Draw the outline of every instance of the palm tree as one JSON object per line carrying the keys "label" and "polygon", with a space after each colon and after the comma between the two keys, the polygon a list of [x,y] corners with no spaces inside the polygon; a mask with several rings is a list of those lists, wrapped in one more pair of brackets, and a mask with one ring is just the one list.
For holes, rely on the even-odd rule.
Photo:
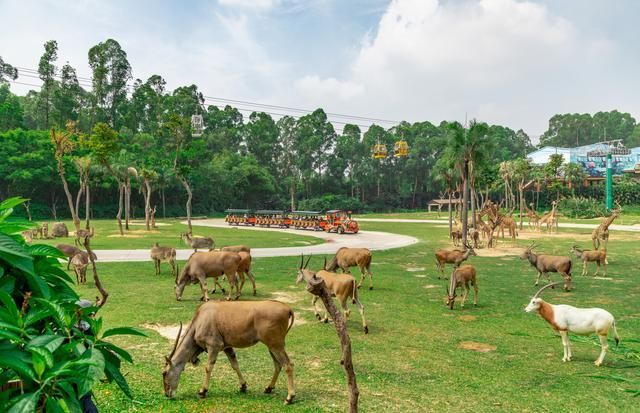
{"label": "palm tree", "polygon": [[524,189],[526,180],[529,179],[531,171],[531,166],[528,160],[522,158],[511,161],[512,165],[513,177],[517,182],[519,194],[519,200],[520,220],[519,224],[521,231],[523,228],[524,202],[525,204]]}
{"label": "palm tree", "polygon": [[437,180],[445,184],[447,189],[448,199],[449,233],[450,235],[453,230],[452,201],[452,195],[455,183],[458,179],[458,175],[455,163],[455,159],[450,148],[446,148],[442,153],[442,154],[435,164],[433,173]]}
{"label": "palm tree", "polygon": [[573,163],[568,163],[562,166],[561,170],[564,177],[568,182],[569,187],[571,190],[573,195],[575,195],[575,185],[584,179],[585,173],[583,169],[580,165]]}
{"label": "palm tree", "polygon": [[[487,124],[478,122],[474,120],[470,124],[468,130],[457,122],[449,125],[449,146],[456,165],[463,182],[463,200],[461,221],[462,219],[463,242],[466,246],[468,231],[468,217],[469,195],[470,184],[473,180],[474,166],[484,161],[486,155],[490,152],[491,140],[489,136],[489,128]],[[475,206],[471,205],[474,211]]]}

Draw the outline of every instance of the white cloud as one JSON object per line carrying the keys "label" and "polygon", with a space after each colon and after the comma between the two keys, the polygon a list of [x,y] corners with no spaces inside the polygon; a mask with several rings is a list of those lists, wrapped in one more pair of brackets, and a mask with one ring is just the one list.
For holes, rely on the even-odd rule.
{"label": "white cloud", "polygon": [[260,10],[262,11],[271,9],[280,3],[280,0],[218,0],[219,4],[224,5],[222,6],[237,8],[253,10]]}
{"label": "white cloud", "polygon": [[[544,130],[546,120],[555,112],[565,110],[566,95],[581,90],[572,83],[577,80],[575,72],[588,69],[596,74],[613,49],[606,39],[585,39],[570,22],[551,13],[545,6],[527,1],[505,0],[485,0],[457,3],[434,0],[393,0],[379,22],[377,33],[367,34],[359,51],[350,65],[350,71],[340,80],[330,77],[323,79],[315,75],[307,75],[293,83],[297,92],[314,91],[302,94],[308,99],[307,105],[327,107],[331,110],[413,120],[464,119],[465,114],[490,122],[507,124],[515,128],[523,127],[534,133]],[[582,110],[571,95],[572,110]]]}

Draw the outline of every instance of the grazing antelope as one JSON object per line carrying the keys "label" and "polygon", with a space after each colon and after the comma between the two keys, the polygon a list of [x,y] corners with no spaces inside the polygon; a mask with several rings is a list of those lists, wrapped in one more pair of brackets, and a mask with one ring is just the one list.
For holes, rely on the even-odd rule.
{"label": "grazing antelope", "polygon": [[477,256],[473,248],[471,248],[467,243],[465,251],[457,249],[451,250],[441,249],[437,250],[435,254],[437,267],[440,273],[437,279],[441,279],[440,274],[444,277],[444,268],[446,264],[453,264],[454,268],[458,268],[462,262],[466,261],[470,256]]}
{"label": "grazing antelope", "polygon": [[176,249],[172,247],[162,247],[156,242],[152,248],[150,252],[150,256],[154,263],[155,271],[155,275],[159,275],[161,273],[160,264],[164,262],[168,263],[171,267],[172,271],[172,275],[177,276],[176,255]]}
{"label": "grazing antelope", "polygon": [[372,255],[369,249],[365,248],[355,248],[341,247],[326,267],[327,271],[335,272],[340,267],[344,273],[350,273],[349,267],[358,266],[361,272],[361,279],[357,286],[359,289],[366,277],[365,269],[369,276],[370,284],[369,289],[373,290],[373,284],[372,279],[373,275],[370,268],[372,259]]}
{"label": "grazing antelope", "polygon": [[86,283],[86,273],[89,262],[89,256],[87,252],[83,251],[79,251],[78,253],[71,258],[70,262],[73,267],[75,274],[76,274],[77,284]]}
{"label": "grazing antelope", "polygon": [[[71,263],[71,259],[76,255],[83,251],[80,249],[72,245],[64,244],[57,244],[56,247],[59,250],[68,258],[68,263],[67,270],[71,269],[70,268]],[[93,260],[97,260],[96,254],[92,252]]]}
{"label": "grazing antelope", "polygon": [[202,291],[201,301],[209,301],[206,282],[206,278],[210,277],[214,278],[214,285],[220,285],[217,280],[220,276],[225,275],[230,285],[230,290],[227,296],[227,300],[231,300],[231,293],[235,287],[236,295],[235,299],[239,298],[239,293],[236,275],[241,259],[237,253],[222,251],[213,251],[209,252],[197,252],[192,254],[189,258],[179,277],[176,278],[176,284],[175,288],[176,298],[180,302],[185,287],[187,283],[199,283]]}
{"label": "grazing antelope", "polygon": [[209,237],[193,237],[188,233],[182,233],[181,238],[187,245],[194,249],[194,252],[198,252],[198,248],[206,248],[211,252],[214,248],[215,243],[213,239]]}
{"label": "grazing antelope", "polygon": [[452,311],[454,306],[456,295],[456,291],[458,287],[463,288],[464,290],[461,301],[461,309],[464,309],[464,303],[471,289],[470,284],[474,287],[474,299],[473,303],[475,307],[477,303],[478,288],[477,283],[477,274],[476,269],[472,265],[466,264],[454,269],[450,279],[450,284],[447,290],[447,295],[446,304]]}
{"label": "grazing antelope", "polygon": [[[304,257],[301,255],[301,261],[296,280],[296,283],[307,281],[315,276],[324,280],[326,286],[332,295],[336,297],[341,306],[344,311],[345,318],[348,319],[351,312],[348,308],[347,301],[349,299],[357,306],[362,318],[362,322],[364,333],[368,335],[368,327],[364,313],[364,307],[359,300],[358,295],[358,291],[355,278],[350,274],[340,274],[324,269],[314,273],[306,268],[311,257],[309,256],[305,265],[303,265]],[[314,295],[312,301],[317,320],[323,320],[326,324],[328,321],[328,314],[325,307],[324,319],[321,317],[316,306],[319,297]],[[325,259],[324,268],[327,268],[326,257]]]}
{"label": "grazing antelope", "polygon": [[583,250],[574,245],[570,251],[575,254],[577,258],[581,259],[583,263],[583,267],[581,275],[585,276],[588,275],[587,262],[595,262],[597,265],[597,269],[594,275],[595,276],[599,275],[601,263],[604,267],[604,276],[608,275],[607,274],[606,254],[607,252],[606,248],[599,250]]}
{"label": "grazing antelope", "polygon": [[224,351],[238,377],[241,392],[247,392],[247,383],[241,373],[234,348],[248,348],[262,341],[267,347],[274,364],[274,373],[270,382],[263,392],[269,394],[274,390],[280,371],[284,367],[288,380],[288,392],[284,404],[291,404],[295,396],[293,373],[293,366],[285,349],[285,338],[294,323],[294,314],[290,307],[277,301],[257,301],[223,302],[206,302],[198,307],[184,335],[181,340],[182,324],[170,355],[165,357],[166,363],[163,373],[164,394],[170,398],[175,397],[180,376],[187,363],[197,364],[199,355],[206,351],[208,360],[206,364],[204,382],[197,395],[203,398],[207,395],[212,371],[220,351]]}
{"label": "grazing antelope", "polygon": [[251,268],[252,258],[249,252],[241,251],[237,252],[241,259],[238,268],[237,273],[240,280],[239,293],[241,293],[245,282],[245,275],[248,277],[252,284],[253,288],[253,295],[256,296],[256,286],[254,274],[252,272]]}
{"label": "grazing antelope", "polygon": [[519,258],[523,259],[527,259],[533,267],[537,270],[538,274],[534,285],[538,285],[542,275],[545,275],[548,281],[551,281],[550,277],[547,273],[551,272],[558,272],[564,279],[564,287],[565,291],[570,291],[572,262],[570,258],[563,256],[545,255],[541,254],[539,255],[534,253],[533,249],[537,247],[535,242],[528,246]]}
{"label": "grazing antelope", "polygon": [[549,323],[551,327],[561,335],[564,349],[563,362],[571,361],[572,356],[568,333],[571,332],[580,335],[589,335],[595,333],[598,335],[601,346],[601,353],[595,362],[595,366],[600,366],[604,359],[608,348],[607,339],[608,333],[612,328],[615,340],[617,346],[620,340],[617,331],[614,316],[602,308],[578,308],[568,305],[556,305],[548,303],[539,297],[540,293],[547,288],[561,283],[552,283],[541,288],[534,296],[526,307],[524,311],[529,312],[537,311],[543,319]]}
{"label": "grazing antelope", "polygon": [[93,237],[94,233],[94,227],[92,227],[88,230],[89,229],[81,229],[77,230],[75,234],[75,238],[74,242],[76,246],[82,246],[85,238],[89,238]]}

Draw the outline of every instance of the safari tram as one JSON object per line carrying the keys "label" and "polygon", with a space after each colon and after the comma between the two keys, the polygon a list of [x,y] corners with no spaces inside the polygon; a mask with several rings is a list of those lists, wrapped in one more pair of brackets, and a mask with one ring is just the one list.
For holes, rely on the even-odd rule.
{"label": "safari tram", "polygon": [[339,210],[330,210],[325,212],[311,211],[256,210],[244,209],[227,209],[225,220],[229,225],[244,226],[257,226],[271,228],[291,228],[303,230],[308,230],[332,232],[340,234],[355,234],[359,232],[359,223],[351,217],[351,211]]}

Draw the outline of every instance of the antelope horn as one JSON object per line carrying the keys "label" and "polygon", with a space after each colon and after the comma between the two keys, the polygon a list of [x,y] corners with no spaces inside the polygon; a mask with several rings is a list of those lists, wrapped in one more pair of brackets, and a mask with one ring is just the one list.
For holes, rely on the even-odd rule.
{"label": "antelope horn", "polygon": [[326,270],[327,268],[327,260],[325,255],[324,260],[323,269]]}
{"label": "antelope horn", "polygon": [[181,321],[180,324],[180,326],[178,334],[172,350],[170,354],[167,358],[167,360],[170,364],[171,362],[171,360],[176,351],[180,340],[182,330],[183,326]]}
{"label": "antelope horn", "polygon": [[554,282],[556,283],[551,283],[544,286],[536,292],[533,298],[537,298],[541,292],[547,288],[552,287],[559,284],[562,284],[562,282]]}
{"label": "antelope horn", "polygon": [[312,255],[309,255],[309,256],[306,262],[303,267],[303,268],[307,268],[308,265]]}
{"label": "antelope horn", "polygon": [[303,269],[304,259],[304,257],[302,253],[301,255],[301,262],[299,268],[299,269]]}

